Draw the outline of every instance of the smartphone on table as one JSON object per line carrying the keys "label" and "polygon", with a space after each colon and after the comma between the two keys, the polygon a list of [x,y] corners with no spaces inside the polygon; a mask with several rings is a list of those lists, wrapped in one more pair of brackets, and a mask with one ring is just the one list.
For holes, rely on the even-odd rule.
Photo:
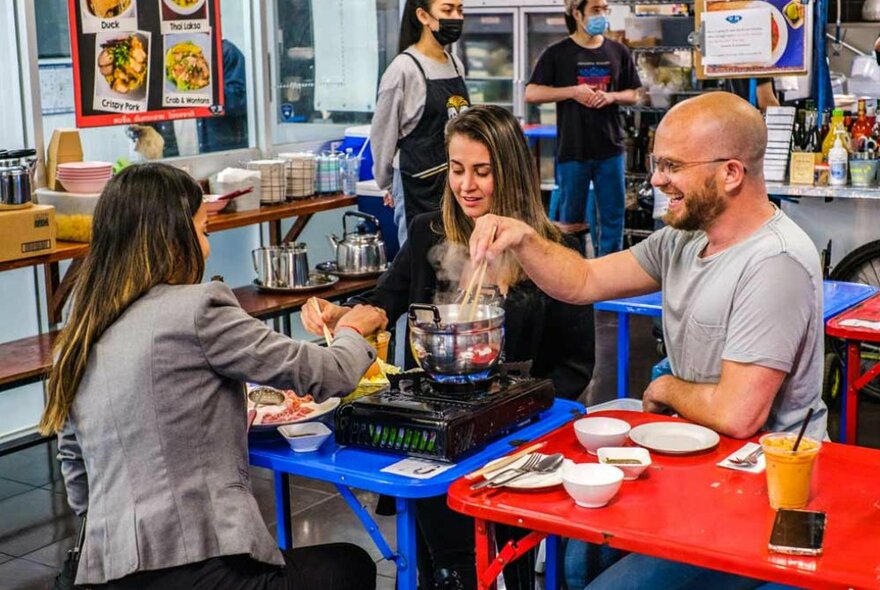
{"label": "smartphone on table", "polygon": [[769,551],[786,554],[816,556],[822,554],[826,517],[824,512],[801,510],[779,509],[776,514],[769,542]]}

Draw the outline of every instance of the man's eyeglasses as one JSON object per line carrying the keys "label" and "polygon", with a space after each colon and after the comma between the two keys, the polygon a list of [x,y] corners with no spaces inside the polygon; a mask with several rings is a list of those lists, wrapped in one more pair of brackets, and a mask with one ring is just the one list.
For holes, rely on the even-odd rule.
{"label": "man's eyeglasses", "polygon": [[[649,157],[649,170],[652,175],[656,172],[665,177],[678,172],[686,168],[694,166],[719,163],[733,160],[740,161],[735,158],[718,158],[710,160],[686,162],[678,162],[651,154]],[[747,168],[744,166],[744,173],[748,172]]]}

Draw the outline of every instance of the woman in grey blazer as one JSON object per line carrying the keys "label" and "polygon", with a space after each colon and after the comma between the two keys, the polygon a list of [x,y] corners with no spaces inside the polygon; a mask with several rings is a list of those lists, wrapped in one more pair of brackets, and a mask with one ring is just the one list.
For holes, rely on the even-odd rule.
{"label": "woman in grey blazer", "polygon": [[324,348],[279,335],[241,309],[229,288],[220,282],[200,283],[209,249],[206,232],[207,218],[200,187],[186,174],[165,164],[148,164],[128,167],[107,184],[94,214],[92,244],[77,278],[69,320],[59,338],[41,432],[59,432],[59,455],[70,505],[77,514],[89,514],[76,583],[111,588],[374,589],[375,565],[362,548],[341,544],[280,552],[264,524],[251,489],[247,457],[246,402],[241,382],[250,381],[313,395],[317,401],[351,392],[376,355],[363,336],[385,327],[384,312],[362,305],[337,326],[331,346]]}

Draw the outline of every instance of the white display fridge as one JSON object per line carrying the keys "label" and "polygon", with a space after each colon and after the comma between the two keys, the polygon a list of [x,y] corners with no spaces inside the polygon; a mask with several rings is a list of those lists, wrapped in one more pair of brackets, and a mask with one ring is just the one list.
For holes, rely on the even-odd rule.
{"label": "white display fridge", "polygon": [[465,64],[467,86],[473,104],[495,104],[510,110],[525,123],[553,123],[555,110],[553,104],[540,107],[525,105],[524,90],[538,57],[546,47],[568,35],[563,14],[564,0],[513,1],[477,0],[466,3],[464,33],[455,47],[456,53]]}

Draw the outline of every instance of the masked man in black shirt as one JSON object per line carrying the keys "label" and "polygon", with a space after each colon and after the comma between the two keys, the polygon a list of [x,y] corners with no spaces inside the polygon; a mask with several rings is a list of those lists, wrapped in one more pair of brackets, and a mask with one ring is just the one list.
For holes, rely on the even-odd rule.
{"label": "masked man in black shirt", "polygon": [[[632,105],[638,100],[638,90],[641,85],[632,57],[626,47],[604,36],[608,23],[609,6],[606,0],[565,0],[565,17],[570,36],[548,47],[540,57],[526,89],[525,99],[531,103],[555,102],[557,107],[558,146],[556,172],[558,188],[551,200],[551,219],[567,224],[584,222],[585,209],[596,255],[601,256],[620,250],[622,246],[625,197],[623,132],[619,116],[619,105]],[[588,196],[591,181],[594,187],[595,197],[588,207]]]}

